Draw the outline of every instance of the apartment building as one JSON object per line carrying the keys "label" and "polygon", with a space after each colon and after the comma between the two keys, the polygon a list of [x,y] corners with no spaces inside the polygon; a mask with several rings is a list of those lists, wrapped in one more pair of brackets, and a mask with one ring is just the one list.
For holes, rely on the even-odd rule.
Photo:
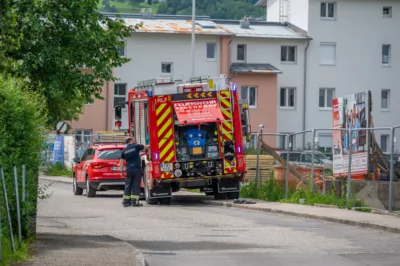
{"label": "apartment building", "polygon": [[[208,17],[197,17],[196,21],[195,72],[196,76],[224,74],[237,84],[242,99],[247,99],[250,107],[252,128],[257,132],[259,124],[264,124],[267,132],[276,132],[280,128],[286,129],[284,121],[291,118],[291,111],[303,108],[304,60],[304,51],[310,38],[306,35],[304,31],[289,23],[279,23],[225,20],[212,20]],[[119,52],[124,56],[129,57],[131,61],[119,68],[114,69],[114,75],[119,80],[112,84],[108,84],[109,88],[106,94],[107,107],[110,115],[105,130],[118,130],[115,126],[114,106],[120,102],[126,101],[128,91],[136,85],[138,81],[152,78],[167,77],[186,80],[191,76],[191,21],[189,16],[174,16],[154,15],[147,12],[145,14],[131,15],[123,18],[127,24],[134,25],[143,21],[143,26],[129,38],[123,40],[125,47]],[[127,111],[125,107],[122,111],[122,125],[121,130],[127,130]],[[88,106],[82,120],[89,116],[94,106]],[[301,128],[301,121],[294,121],[297,126]],[[286,96],[284,100],[280,100],[281,94]],[[105,111],[96,109],[99,114]],[[279,107],[283,110],[278,113]],[[92,123],[98,120],[92,119]]]}
{"label": "apartment building", "polygon": [[[400,99],[400,42],[400,1],[370,0],[334,0],[330,1],[316,0],[307,0],[300,10],[293,10],[295,4],[304,1],[286,0],[269,0],[264,3],[260,0],[257,5],[267,7],[267,21],[296,21],[301,24],[307,17],[307,35],[313,37],[307,50],[305,105],[305,123],[303,128],[291,123],[304,116],[302,110],[297,109],[292,112],[292,119],[289,123],[293,133],[306,129],[332,127],[332,98],[370,90],[372,94],[372,113],[375,127],[384,127],[400,125],[400,119],[398,115],[400,108],[396,103],[394,99]],[[385,152],[389,150],[389,131],[380,131],[375,133],[377,140]],[[332,134],[328,132],[324,133],[320,132],[318,136],[319,145],[325,147],[332,147]],[[286,128],[278,127],[278,132],[287,132]],[[308,135],[307,142],[311,142],[311,135]],[[397,130],[397,140],[400,136],[400,130]],[[284,12],[289,8],[289,17]],[[297,16],[302,13],[302,18]]]}

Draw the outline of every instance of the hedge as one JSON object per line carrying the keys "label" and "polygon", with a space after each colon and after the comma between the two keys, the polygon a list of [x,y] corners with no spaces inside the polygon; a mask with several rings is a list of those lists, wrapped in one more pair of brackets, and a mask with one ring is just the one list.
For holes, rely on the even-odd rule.
{"label": "hedge", "polygon": [[[17,170],[19,183],[18,185],[20,198],[22,190],[21,174],[23,161],[26,165],[26,203],[21,203],[21,207],[25,208],[26,212],[22,216],[22,231],[24,240],[35,233],[36,211],[37,205],[39,168],[42,148],[46,131],[45,123],[46,119],[45,105],[40,93],[33,93],[25,90],[23,81],[0,75],[0,166],[3,166],[8,200],[11,214],[13,233],[17,235],[17,221],[13,166],[15,163]],[[1,230],[3,238],[8,237],[9,233],[5,217],[4,195],[2,189],[0,189],[0,209],[2,222],[2,226]]]}

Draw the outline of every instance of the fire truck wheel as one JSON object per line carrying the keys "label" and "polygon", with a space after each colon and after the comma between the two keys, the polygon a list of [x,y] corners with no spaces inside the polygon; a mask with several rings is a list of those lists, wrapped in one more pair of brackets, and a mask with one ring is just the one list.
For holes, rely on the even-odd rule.
{"label": "fire truck wheel", "polygon": [[237,192],[229,192],[231,193],[227,193],[227,198],[230,199],[237,199],[239,198],[239,194],[241,193]]}
{"label": "fire truck wheel", "polygon": [[[145,174],[143,174],[143,178],[144,184],[145,195],[146,203],[149,205],[156,205],[158,204],[158,200],[156,199],[151,199],[149,198],[150,194],[150,193],[147,182],[148,182],[147,178]],[[147,173],[146,172],[144,168],[143,173]]]}
{"label": "fire truck wheel", "polygon": [[74,195],[82,195],[83,193],[83,189],[79,187],[78,188],[76,177],[74,172],[73,177],[73,191]]}
{"label": "fire truck wheel", "polygon": [[86,187],[87,197],[95,197],[96,194],[96,190],[94,189],[90,183],[90,180],[88,176],[86,178]]}
{"label": "fire truck wheel", "polygon": [[171,197],[167,198],[160,198],[159,201],[160,205],[170,205],[171,203]]}
{"label": "fire truck wheel", "polygon": [[215,194],[212,192],[205,192],[205,195],[208,196],[212,196]]}
{"label": "fire truck wheel", "polygon": [[215,200],[223,200],[227,198],[227,193],[219,193],[216,191],[215,193],[214,191],[214,196]]}

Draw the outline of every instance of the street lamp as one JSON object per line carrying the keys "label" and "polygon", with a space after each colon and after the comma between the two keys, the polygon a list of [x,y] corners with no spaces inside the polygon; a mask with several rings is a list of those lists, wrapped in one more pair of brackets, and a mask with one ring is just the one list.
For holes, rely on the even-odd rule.
{"label": "street lamp", "polygon": [[194,77],[195,75],[195,14],[196,0],[192,0],[192,24],[191,43],[191,77]]}
{"label": "street lamp", "polygon": [[257,134],[257,151],[256,168],[256,187],[258,188],[260,184],[260,175],[259,162],[259,158],[261,146],[261,142],[260,139],[262,139],[262,133],[265,125],[261,124],[259,126],[259,132],[261,132]]}

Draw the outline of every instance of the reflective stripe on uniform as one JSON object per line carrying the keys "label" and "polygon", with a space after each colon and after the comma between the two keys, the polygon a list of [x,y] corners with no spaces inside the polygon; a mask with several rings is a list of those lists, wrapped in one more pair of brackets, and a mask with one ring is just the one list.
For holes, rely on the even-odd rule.
{"label": "reflective stripe on uniform", "polygon": [[132,195],[131,194],[130,199],[139,199],[139,195]]}
{"label": "reflective stripe on uniform", "polygon": [[128,195],[124,195],[123,198],[124,199],[130,199],[132,198]]}

